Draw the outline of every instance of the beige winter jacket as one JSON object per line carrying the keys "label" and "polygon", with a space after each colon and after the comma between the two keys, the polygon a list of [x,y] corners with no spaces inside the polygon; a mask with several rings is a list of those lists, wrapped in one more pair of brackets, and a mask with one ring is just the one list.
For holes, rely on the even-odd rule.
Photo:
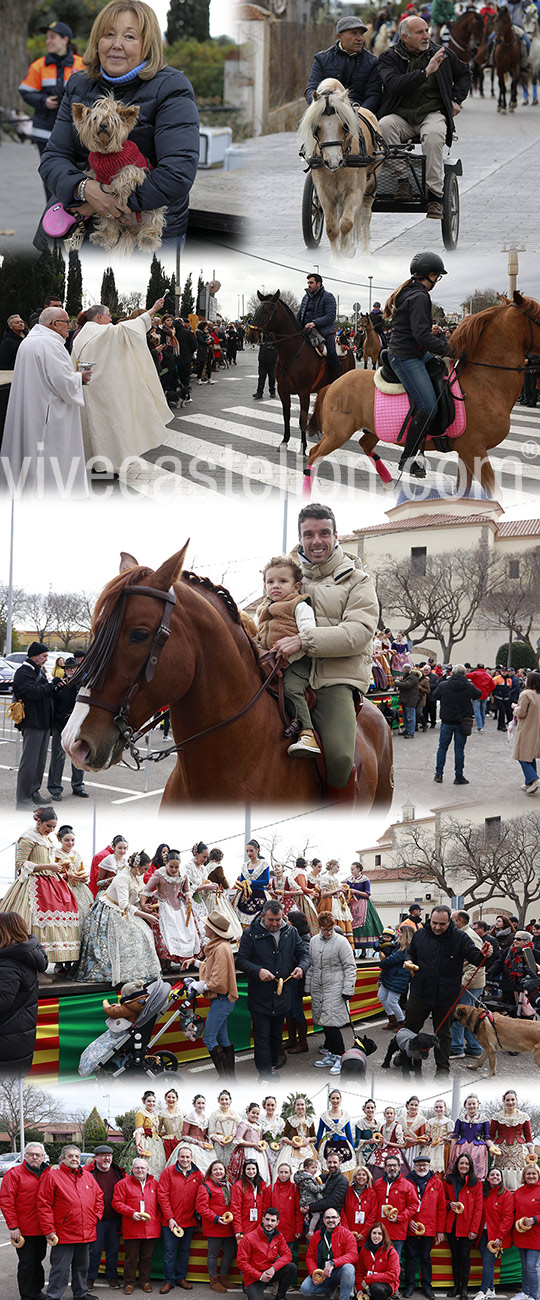
{"label": "beige winter jacket", "polygon": [[298,556],[303,568],[302,592],[310,596],[314,610],[316,626],[300,633],[303,650],[312,660],[310,681],[314,689],[339,684],[347,684],[357,688],[363,693],[367,691],[371,678],[373,637],[377,626],[379,610],[373,581],[363,568],[359,560],[351,559],[339,545],[324,565],[313,565],[299,552]]}
{"label": "beige winter jacket", "polygon": [[518,707],[515,714],[517,722],[513,752],[513,759],[532,762],[540,755],[540,695],[532,689],[524,689],[519,698]]}
{"label": "beige winter jacket", "polygon": [[[466,985],[473,975],[473,977],[469,986],[471,992],[477,991],[485,987],[486,977],[485,966],[478,968],[469,963],[465,963],[463,968],[462,983],[462,987]],[[477,948],[481,949],[483,945],[483,941],[472,927],[467,926],[464,931],[470,938]]]}

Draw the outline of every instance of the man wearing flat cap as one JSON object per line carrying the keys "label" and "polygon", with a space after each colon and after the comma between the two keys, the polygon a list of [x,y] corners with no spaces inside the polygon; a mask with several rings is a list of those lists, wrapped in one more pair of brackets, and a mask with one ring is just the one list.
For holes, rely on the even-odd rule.
{"label": "man wearing flat cap", "polygon": [[367,28],[362,19],[352,16],[340,19],[336,26],[337,42],[328,49],[319,52],[315,55],[305,94],[308,104],[312,103],[313,93],[324,78],[337,78],[348,91],[351,101],[360,108],[365,108],[377,115],[382,99],[382,87],[379,75],[377,58],[365,49],[365,33]]}
{"label": "man wearing flat cap", "polygon": [[124,1171],[114,1160],[113,1148],[107,1144],[95,1146],[94,1159],[86,1164],[86,1171],[91,1173],[101,1190],[104,1201],[104,1208],[96,1229],[96,1241],[90,1244],[87,1286],[92,1291],[97,1276],[103,1251],[105,1252],[105,1282],[113,1289],[117,1289],[121,1286],[117,1271],[120,1236],[121,1217],[112,1207],[112,1198],[116,1184],[124,1178]]}
{"label": "man wearing flat cap", "polygon": [[53,722],[53,707],[54,685],[47,677],[44,668],[48,653],[48,646],[40,642],[32,642],[28,649],[26,659],[16,671],[13,681],[13,691],[14,701],[21,701],[25,714],[17,726],[23,736],[22,753],[18,771],[16,802],[18,808],[30,808],[45,802],[39,787],[44,773],[49,738]]}
{"label": "man wearing flat cap", "polygon": [[[83,59],[72,49],[72,31],[68,25],[60,21],[53,21],[38,30],[45,35],[47,54],[38,59],[31,64],[19,88],[20,95],[34,110],[32,125],[32,140],[37,146],[41,157],[45,149],[57,117],[66,82],[74,72],[84,71]],[[52,196],[45,186],[47,199]]]}

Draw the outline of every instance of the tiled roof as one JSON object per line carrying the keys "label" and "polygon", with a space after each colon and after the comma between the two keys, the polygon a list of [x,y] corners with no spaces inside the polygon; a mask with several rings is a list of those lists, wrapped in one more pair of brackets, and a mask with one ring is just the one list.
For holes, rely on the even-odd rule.
{"label": "tiled roof", "polygon": [[540,518],[525,520],[519,520],[503,522],[498,525],[498,532],[501,537],[534,536],[536,535],[540,536]]}
{"label": "tiled roof", "polygon": [[497,529],[495,521],[484,514],[459,515],[431,514],[425,514],[393,521],[383,524],[370,526],[356,530],[353,534],[339,540],[348,540],[368,534],[383,533],[390,533],[428,527],[449,526],[453,527],[466,525],[491,523]]}

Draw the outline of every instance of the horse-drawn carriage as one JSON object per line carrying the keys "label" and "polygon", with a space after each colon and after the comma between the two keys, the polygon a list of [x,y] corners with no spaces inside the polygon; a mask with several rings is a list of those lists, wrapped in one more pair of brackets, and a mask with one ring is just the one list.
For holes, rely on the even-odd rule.
{"label": "horse-drawn carriage", "polygon": [[[371,212],[402,212],[421,213],[427,211],[428,195],[426,180],[426,160],[414,141],[408,144],[388,147],[379,150],[380,158],[375,162],[376,192]],[[460,215],[459,178],[462,174],[462,161],[447,159],[444,164],[443,215],[441,221],[441,230],[444,247],[448,250],[454,250],[458,244]],[[324,166],[322,157],[309,158],[309,170],[305,181],[302,205],[302,230],[305,243],[308,248],[316,248],[320,243],[324,228],[324,214],[322,205],[313,181],[313,170]],[[396,186],[396,163],[409,184],[410,198],[404,200],[395,196]],[[365,160],[359,161],[350,155],[343,161],[346,167],[361,165],[365,167]]]}

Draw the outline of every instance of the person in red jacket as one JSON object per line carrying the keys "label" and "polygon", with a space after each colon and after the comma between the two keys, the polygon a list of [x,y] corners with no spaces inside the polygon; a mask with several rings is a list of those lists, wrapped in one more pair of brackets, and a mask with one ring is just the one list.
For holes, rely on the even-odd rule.
{"label": "person in red jacket", "polygon": [[150,1173],[148,1159],[137,1155],[132,1162],[131,1175],[126,1175],[115,1187],[111,1205],[122,1217],[122,1233],[124,1240],[124,1294],[132,1294],[136,1285],[137,1264],[139,1271],[139,1286],[146,1292],[152,1292],[150,1277],[154,1246],[161,1233],[161,1224],[157,1199],[158,1182]]}
{"label": "person in red jacket", "polygon": [[364,1244],[370,1231],[379,1216],[379,1206],[377,1193],[373,1185],[372,1174],[366,1166],[359,1166],[354,1170],[342,1212],[342,1221],[349,1228],[356,1240],[358,1249]]}
{"label": "person in red jacket", "polygon": [[279,1228],[292,1251],[294,1244],[301,1237],[304,1227],[304,1217],[300,1209],[300,1193],[292,1178],[292,1168],[284,1162],[279,1165],[277,1177],[273,1187],[268,1189],[266,1195],[266,1206],[270,1203],[279,1211]]}
{"label": "person in red jacket", "polygon": [[512,1245],[511,1232],[514,1221],[514,1195],[504,1187],[501,1170],[493,1167],[483,1185],[483,1207],[482,1224],[478,1244],[482,1257],[483,1265],[481,1291],[485,1300],[495,1300],[494,1280],[495,1256],[488,1248],[488,1242],[496,1241],[501,1251]]}
{"label": "person in red jacket", "polygon": [[[36,1300],[44,1287],[45,1277],[42,1262],[46,1254],[47,1244],[41,1228],[37,1212],[37,1193],[40,1179],[48,1168],[44,1146],[38,1142],[30,1142],[25,1149],[23,1162],[7,1171],[0,1183],[0,1208],[10,1233],[11,1240],[17,1248],[17,1278],[21,1300]],[[24,1246],[17,1245],[24,1237]]]}
{"label": "person in red jacket", "polygon": [[479,1232],[482,1217],[483,1205],[482,1185],[476,1176],[471,1158],[468,1154],[463,1154],[458,1159],[452,1171],[444,1180],[444,1186],[447,1203],[447,1214],[446,1229],[452,1260],[454,1288],[446,1294],[450,1297],[459,1297],[463,1300],[467,1300],[467,1291],[470,1268],[471,1247]]}
{"label": "person in red jacket", "polygon": [[[358,1257],[358,1251],[355,1239],[351,1231],[340,1223],[339,1211],[329,1207],[323,1214],[323,1223],[321,1229],[317,1230],[310,1239],[306,1255],[306,1264],[309,1274],[301,1284],[300,1293],[309,1297],[329,1294],[339,1286],[339,1300],[348,1300],[355,1285],[355,1270]],[[324,1275],[323,1280],[317,1284],[313,1279],[313,1273],[320,1269]]]}
{"label": "person in red jacket", "polygon": [[107,845],[104,849],[97,852],[92,858],[89,881],[89,887],[95,898],[97,895],[98,889],[97,880],[99,867],[104,858],[113,853],[113,843]]}
{"label": "person in red jacket", "polygon": [[473,700],[473,708],[478,731],[482,730],[485,724],[487,701],[494,689],[495,685],[494,678],[488,673],[483,664],[479,663],[475,669],[467,672],[467,676],[481,692],[481,698]]}
{"label": "person in red jacket", "polygon": [[[176,1285],[184,1289],[192,1289],[192,1284],[186,1280],[191,1242],[196,1225],[195,1210],[197,1194],[203,1178],[202,1172],[192,1161],[191,1148],[186,1144],[180,1144],[176,1149],[176,1164],[166,1166],[160,1177],[158,1187],[158,1203],[164,1220],[163,1229],[163,1258],[165,1279],[159,1293],[166,1294]],[[183,1236],[179,1239],[173,1231],[176,1226],[183,1228]]]}
{"label": "person in red jacket", "polygon": [[398,1290],[400,1277],[400,1258],[383,1223],[375,1223],[371,1229],[364,1244],[360,1250],[357,1276],[361,1290],[369,1295],[370,1300],[386,1300]]}
{"label": "person in red jacket", "polygon": [[537,1165],[529,1165],[523,1171],[521,1185],[514,1191],[514,1225],[521,1219],[526,1232],[519,1232],[515,1226],[513,1232],[513,1244],[519,1248],[521,1258],[523,1293],[529,1297],[540,1295],[539,1261],[540,1243],[540,1174]]}
{"label": "person in red jacket", "polygon": [[[444,1231],[446,1219],[446,1199],[443,1184],[437,1175],[430,1169],[430,1157],[424,1150],[413,1159],[414,1171],[407,1177],[415,1189],[419,1199],[419,1207],[409,1224],[405,1255],[405,1286],[401,1293],[405,1300],[412,1295],[416,1288],[415,1281],[419,1261],[422,1281],[422,1291],[427,1300],[436,1300],[432,1285],[432,1270],[431,1253],[434,1243],[440,1245],[444,1239]],[[422,1225],[425,1231],[419,1234],[417,1225]]]}
{"label": "person in red jacket", "polygon": [[[388,1234],[400,1258],[410,1222],[415,1217],[419,1203],[417,1192],[413,1186],[400,1172],[400,1160],[394,1156],[387,1156],[384,1162],[384,1175],[374,1183],[378,1203],[377,1218],[382,1221],[388,1230]],[[392,1213],[397,1209],[397,1217]]]}
{"label": "person in red jacket", "polygon": [[241,1177],[231,1187],[231,1209],[233,1213],[233,1228],[237,1241],[243,1236],[254,1229],[262,1220],[263,1209],[267,1199],[268,1186],[261,1176],[256,1161],[248,1160],[244,1165]]}
{"label": "person in red jacket", "polygon": [[90,1243],[96,1240],[97,1225],[103,1214],[104,1200],[102,1192],[92,1175],[80,1168],[80,1148],[72,1145],[62,1149],[58,1168],[49,1169],[40,1181],[37,1199],[37,1209],[41,1230],[51,1245],[49,1278],[47,1296],[51,1300],[61,1300],[68,1283],[71,1270],[71,1287],[74,1300],[86,1300]]}
{"label": "person in red jacket", "polygon": [[279,1213],[276,1207],[270,1205],[264,1212],[261,1224],[246,1233],[238,1243],[237,1262],[243,1277],[245,1292],[249,1300],[263,1300],[265,1287],[275,1279],[277,1286],[277,1300],[284,1300],[288,1288],[292,1283],[296,1274],[295,1266],[292,1262],[292,1253],[279,1227]]}
{"label": "person in red jacket", "polygon": [[[226,1281],[236,1250],[236,1239],[234,1235],[233,1218],[231,1207],[231,1187],[227,1180],[225,1166],[220,1160],[214,1160],[210,1165],[206,1176],[197,1193],[196,1208],[202,1219],[202,1230],[208,1242],[207,1263],[210,1280],[210,1289],[223,1293],[227,1290]],[[218,1277],[218,1264],[220,1249],[222,1250],[221,1267]]]}

